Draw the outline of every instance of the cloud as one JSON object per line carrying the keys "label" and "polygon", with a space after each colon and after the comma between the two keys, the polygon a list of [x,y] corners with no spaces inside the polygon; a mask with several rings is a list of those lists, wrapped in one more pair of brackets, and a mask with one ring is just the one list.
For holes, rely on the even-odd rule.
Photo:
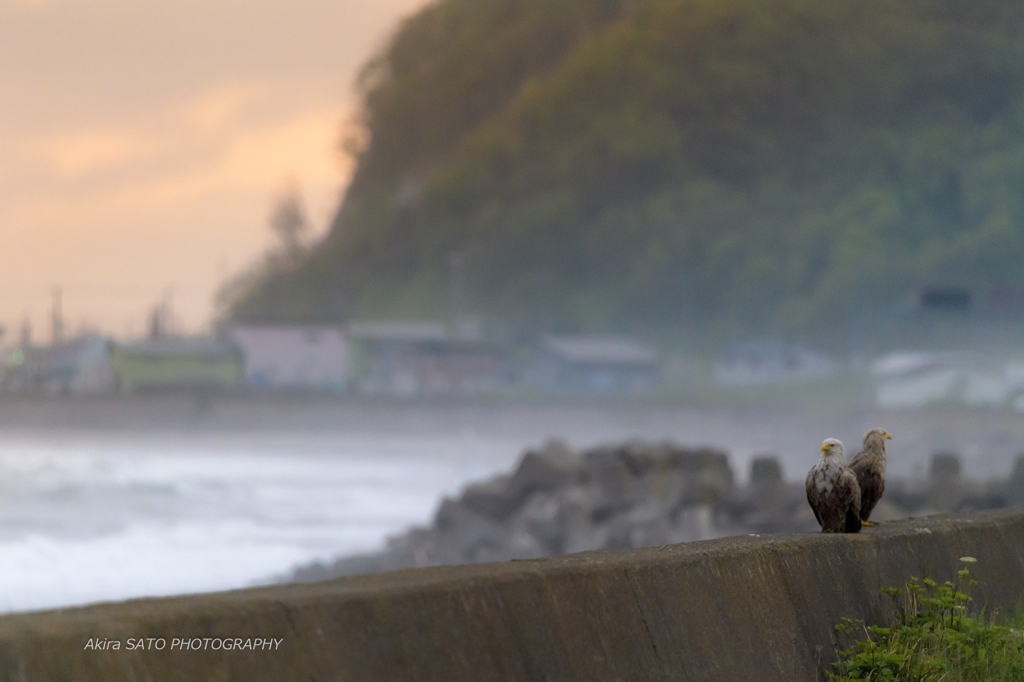
{"label": "cloud", "polygon": [[56,175],[68,178],[76,178],[96,171],[123,164],[148,156],[159,146],[155,140],[132,132],[118,131],[93,131],[82,133],[68,133],[52,136],[29,143],[45,166],[49,167]]}
{"label": "cloud", "polygon": [[183,107],[182,121],[205,133],[214,132],[238,121],[246,109],[266,99],[270,94],[271,86],[266,83],[257,83],[253,82],[229,85],[203,95]]}
{"label": "cloud", "polygon": [[163,127],[144,122],[137,129],[62,131],[27,141],[21,148],[20,167],[34,169],[30,191],[16,192],[0,178],[0,234],[9,260],[0,271],[0,320],[11,326],[26,307],[41,317],[53,284],[66,284],[66,306],[70,312],[77,301],[93,321],[120,332],[129,309],[137,316],[167,287],[174,288],[182,321],[190,330],[201,326],[211,313],[212,295],[220,281],[258,256],[273,238],[265,223],[272,199],[291,178],[303,193],[316,227],[325,229],[351,168],[337,149],[345,110],[341,103],[322,102],[284,112],[275,111],[272,102],[287,94],[286,89],[242,84],[204,92],[163,115]]}
{"label": "cloud", "polygon": [[[252,116],[251,109],[259,109],[261,103],[284,95],[267,86],[232,85],[185,102],[161,133],[144,127],[138,130],[92,130],[56,133],[26,143],[39,173],[50,178],[51,191],[41,203],[38,193],[21,201],[13,200],[12,211],[20,222],[32,221],[59,222],[75,218],[76,222],[114,218],[128,213],[163,210],[213,192],[246,189],[264,193],[287,177],[294,177],[303,185],[340,187],[346,180],[350,165],[337,150],[343,115],[341,105],[323,104],[280,114],[267,121]],[[71,192],[61,184],[69,180],[78,181],[87,191]]]}
{"label": "cloud", "polygon": [[0,0],[0,160],[0,323],[12,328],[28,310],[41,328],[53,285],[65,284],[65,306],[115,331],[170,285],[179,293],[180,315],[189,328],[197,328],[209,317],[212,297],[219,281],[258,257],[273,239],[265,224],[270,204],[290,177],[300,188],[316,225],[327,225],[352,168],[338,150],[352,107],[350,84],[357,68],[378,46],[399,17],[423,4],[424,0],[249,0]]}

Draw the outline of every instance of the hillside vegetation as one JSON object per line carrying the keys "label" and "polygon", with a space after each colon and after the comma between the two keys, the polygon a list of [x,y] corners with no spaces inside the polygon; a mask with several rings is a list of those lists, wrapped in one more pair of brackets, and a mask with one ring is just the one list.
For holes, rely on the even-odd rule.
{"label": "hillside vegetation", "polygon": [[440,0],[404,22],[386,49],[366,66],[360,82],[366,138],[349,144],[358,168],[328,236],[302,260],[269,270],[231,303],[230,314],[241,319],[345,319],[353,316],[392,317],[480,313],[524,328],[659,333],[687,327],[722,333],[826,333],[860,305],[885,310],[925,286],[970,285],[975,292],[1024,286],[1024,4],[985,0]]}

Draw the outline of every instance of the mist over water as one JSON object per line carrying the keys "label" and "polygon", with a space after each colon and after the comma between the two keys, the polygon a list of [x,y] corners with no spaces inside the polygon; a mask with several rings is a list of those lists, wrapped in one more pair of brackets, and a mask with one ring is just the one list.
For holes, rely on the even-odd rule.
{"label": "mist over water", "polygon": [[17,611],[136,597],[230,589],[269,581],[300,562],[373,548],[387,535],[428,518],[439,495],[456,490],[461,483],[507,465],[515,448],[470,437],[374,437],[271,435],[66,434],[38,433],[0,436],[0,611]]}
{"label": "mist over water", "polygon": [[[895,435],[889,446],[891,476],[925,475],[930,455],[943,449],[961,453],[967,478],[1005,477],[1016,454],[1024,450],[1024,418],[1001,410],[940,409],[905,411],[767,402],[745,406],[688,407],[654,402],[393,404],[246,405],[227,402],[212,405],[213,423],[148,428],[12,426],[11,405],[0,431],[0,611],[21,611],[123,599],[239,588],[273,581],[298,565],[379,548],[386,537],[415,524],[429,524],[441,496],[456,494],[464,484],[512,469],[523,450],[559,437],[575,448],[636,438],[724,448],[739,480],[745,480],[750,457],[762,453],[778,454],[787,479],[800,481],[817,456],[821,440],[832,435],[843,440],[852,455],[868,427],[883,426]],[[241,429],[236,414],[248,414],[249,425]]]}

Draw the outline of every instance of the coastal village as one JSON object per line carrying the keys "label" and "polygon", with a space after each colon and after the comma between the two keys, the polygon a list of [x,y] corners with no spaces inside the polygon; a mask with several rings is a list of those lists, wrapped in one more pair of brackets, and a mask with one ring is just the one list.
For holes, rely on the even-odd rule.
{"label": "coastal village", "polygon": [[566,393],[577,395],[648,394],[657,388],[662,370],[658,351],[633,339],[614,337],[544,335],[530,343],[506,343],[484,335],[478,325],[411,321],[387,322],[359,321],[344,325],[316,324],[282,325],[232,325],[211,336],[166,335],[156,323],[146,338],[124,341],[93,333],[38,346],[27,337],[3,349],[0,364],[0,389],[6,392],[75,395],[177,390],[233,391],[239,390],[313,391],[374,396],[481,395],[529,391],[551,394]]}
{"label": "coastal village", "polygon": [[[0,344],[0,393],[87,395],[157,391],[283,391],[395,397],[513,395],[584,396],[654,396],[682,380],[672,369],[672,356],[653,344],[623,336],[540,334],[525,340],[493,333],[475,322],[412,321],[354,321],[348,324],[231,324],[207,336],[171,334],[155,315],[147,336],[127,341],[92,332],[65,339],[55,332],[49,344],[36,345],[28,332],[13,343]],[[870,378],[875,406],[891,410],[942,404],[998,408],[1024,412],[1024,363],[1000,361],[981,353],[946,351],[899,351],[873,359],[862,372]],[[726,389],[790,385],[828,380],[846,367],[824,352],[804,345],[768,339],[738,343],[724,349],[714,359],[706,383]]]}

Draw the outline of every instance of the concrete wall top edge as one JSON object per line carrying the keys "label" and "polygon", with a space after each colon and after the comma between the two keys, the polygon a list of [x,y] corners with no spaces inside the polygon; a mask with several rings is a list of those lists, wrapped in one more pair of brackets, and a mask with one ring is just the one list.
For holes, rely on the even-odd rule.
{"label": "concrete wall top edge", "polygon": [[211,593],[159,598],[148,598],[52,610],[0,616],[0,637],[13,627],[61,622],[87,621],[95,616],[109,617],[118,614],[130,618],[159,613],[172,615],[178,612],[191,612],[204,605],[226,607],[234,604],[285,603],[325,599],[357,599],[457,586],[461,589],[479,582],[529,580],[542,575],[636,568],[666,563],[681,565],[716,558],[737,559],[747,554],[782,550],[820,552],[826,547],[851,543],[878,543],[910,535],[933,534],[973,525],[997,527],[1006,524],[1024,524],[1024,510],[1002,509],[963,515],[940,514],[885,523],[857,534],[789,533],[723,537],[718,539],[637,549],[601,550],[547,558],[467,565],[430,567],[352,576],[322,582],[287,584]]}
{"label": "concrete wall top edge", "polygon": [[[979,580],[977,597],[994,610],[1013,608],[1024,596],[1024,510],[1002,510],[953,516],[932,516],[886,523],[856,535],[788,534],[737,537],[635,550],[608,550],[536,560],[407,570],[314,583],[274,586],[211,594],[144,600],[0,617],[0,680],[34,681],[144,679],[156,682],[193,679],[414,681],[561,680],[820,680],[834,656],[833,627],[844,615],[874,620],[884,615],[878,588],[898,585],[911,576],[926,574],[940,581],[955,578],[960,556],[976,556],[971,575]],[[88,637],[144,637],[276,637],[283,642],[279,651],[245,655],[206,651],[82,651]]]}

